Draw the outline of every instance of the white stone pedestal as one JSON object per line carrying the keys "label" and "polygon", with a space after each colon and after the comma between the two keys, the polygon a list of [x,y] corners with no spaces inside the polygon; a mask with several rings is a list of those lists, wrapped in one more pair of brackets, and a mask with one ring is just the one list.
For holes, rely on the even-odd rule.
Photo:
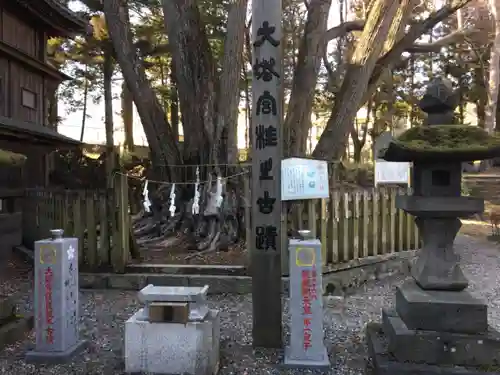
{"label": "white stone pedestal", "polygon": [[147,319],[144,309],[139,309],[125,324],[125,372],[130,373],[167,374],[213,375],[217,373],[219,362],[220,320],[218,310],[211,310],[204,321],[189,322],[185,325],[176,323],[150,323]]}

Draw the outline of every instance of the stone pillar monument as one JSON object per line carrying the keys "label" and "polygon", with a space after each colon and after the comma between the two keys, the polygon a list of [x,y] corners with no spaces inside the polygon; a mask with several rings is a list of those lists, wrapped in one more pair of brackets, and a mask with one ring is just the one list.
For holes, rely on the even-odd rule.
{"label": "stone pillar monument", "polygon": [[310,231],[299,231],[303,239],[290,239],[289,245],[290,263],[290,345],[285,348],[284,365],[289,367],[302,368],[321,368],[327,370],[330,366],[327,350],[324,344],[322,285],[322,269],[321,242],[317,239],[313,238]]}
{"label": "stone pillar monument", "polygon": [[251,259],[253,323],[252,330],[252,343],[254,347],[276,348],[281,349],[283,336],[281,295],[282,289],[281,268],[281,165],[283,140],[282,135],[282,107],[281,92],[283,71],[282,46],[282,0],[252,0],[252,48],[253,68],[252,91],[252,189],[251,237],[249,239],[249,248]]}
{"label": "stone pillar monument", "polygon": [[396,206],[416,217],[416,222],[422,234],[423,243],[418,258],[411,271],[412,278],[396,289],[396,308],[382,312],[382,324],[370,323],[367,327],[367,338],[374,374],[380,375],[429,374],[474,374],[497,373],[500,360],[500,334],[489,327],[487,320],[487,305],[467,292],[468,282],[461,269],[459,255],[454,252],[453,242],[461,226],[460,218],[484,211],[484,203],[482,199],[461,196],[461,165],[464,161],[487,159],[500,154],[500,139],[475,126],[453,125],[454,111],[459,99],[447,79],[438,79],[431,83],[420,103],[421,109],[429,115],[425,126],[412,128],[390,143],[383,153],[383,160],[413,162],[413,196],[397,196]]}
{"label": "stone pillar monument", "polygon": [[41,362],[56,363],[66,361],[85,347],[86,342],[79,339],[79,310],[78,265],[78,238],[63,238],[63,229],[51,230],[52,238],[35,242],[35,271],[34,299],[36,342],[35,350],[27,352],[27,362]]}

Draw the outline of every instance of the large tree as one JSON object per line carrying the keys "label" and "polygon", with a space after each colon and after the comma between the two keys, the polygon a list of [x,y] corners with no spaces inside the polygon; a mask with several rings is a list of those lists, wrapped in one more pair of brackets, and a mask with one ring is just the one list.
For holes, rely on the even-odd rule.
{"label": "large tree", "polygon": [[375,0],[363,29],[363,33],[349,62],[341,88],[336,100],[326,127],[313,153],[314,157],[326,159],[339,159],[343,153],[358,110],[374,92],[384,71],[393,68],[401,62],[402,53],[406,51],[413,52],[427,52],[453,42],[463,35],[463,29],[432,44],[419,45],[414,42],[442,21],[467,4],[471,0],[453,0],[437,11],[432,13],[428,17],[421,21],[413,23],[406,33],[402,33],[408,24],[412,8],[415,4],[411,0],[404,1],[398,6],[387,0]]}
{"label": "large tree", "polygon": [[[180,164],[201,164],[234,163],[237,157],[236,131],[245,35],[245,22],[247,10],[247,0],[221,0],[220,5],[227,13],[221,59],[216,59],[210,42],[213,35],[208,35],[199,0],[162,0],[160,4],[152,0],[136,0],[142,6],[162,6],[168,43],[165,48],[172,60],[172,75],[178,94],[184,137],[182,151],[178,146],[173,129],[147,76],[143,60],[131,30],[126,0],[83,0],[93,11],[104,12],[110,37],[113,43],[116,60],[120,67],[127,86],[137,108],[151,151],[153,164],[158,176],[170,181],[179,181],[178,169],[172,166]],[[415,5],[413,0],[372,0],[366,20],[347,21],[327,31],[327,20],[332,0],[311,0],[305,2],[307,15],[294,71],[284,124],[287,154],[291,156],[304,155],[319,72],[328,43],[353,31],[361,31],[353,53],[345,67],[337,67],[345,72],[328,124],[314,152],[314,156],[330,160],[341,156],[353,126],[356,113],[375,90],[384,72],[404,63],[403,52],[413,53],[434,50],[461,37],[461,31],[433,43],[424,45],[415,43],[421,36],[466,4],[470,0],[455,0],[421,20],[414,20],[409,27]],[[208,216],[221,213],[208,208],[213,205],[210,185],[203,203]],[[184,207],[183,212],[188,213],[189,209]],[[210,238],[220,237],[212,234]]]}

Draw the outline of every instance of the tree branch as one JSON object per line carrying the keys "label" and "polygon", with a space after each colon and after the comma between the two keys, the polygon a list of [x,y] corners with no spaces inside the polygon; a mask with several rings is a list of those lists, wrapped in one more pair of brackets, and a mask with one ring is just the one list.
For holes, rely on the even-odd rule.
{"label": "tree branch", "polygon": [[[427,19],[413,24],[407,34],[401,39],[397,45],[405,40],[405,46],[400,52],[420,53],[433,52],[438,52],[442,47],[458,41],[474,32],[474,30],[468,29],[458,30],[432,43],[413,43],[419,37],[471,1],[472,0],[457,0],[447,5],[430,15]],[[326,31],[324,37],[326,43],[338,38],[342,37],[351,32],[356,31],[362,31],[365,25],[365,20],[357,20],[345,22]],[[417,38],[412,37],[416,34],[418,34]],[[409,38],[413,41],[408,44]]]}
{"label": "tree branch", "polygon": [[437,11],[432,13],[426,19],[411,26],[408,32],[396,43],[394,47],[381,58],[379,59],[378,64],[380,66],[388,66],[391,61],[398,57],[409,48],[412,47],[416,40],[433,28],[439,23],[443,21],[472,0],[457,0],[443,7]]}
{"label": "tree branch", "polygon": [[440,52],[441,48],[451,44],[459,42],[463,39],[477,31],[474,29],[461,29],[453,32],[431,43],[416,43],[409,47],[405,48],[405,52],[414,53],[419,53]]}
{"label": "tree branch", "polygon": [[353,31],[362,31],[365,24],[365,20],[357,20],[353,21],[348,21],[327,30],[324,36],[326,44],[330,41],[344,36],[349,33]]}

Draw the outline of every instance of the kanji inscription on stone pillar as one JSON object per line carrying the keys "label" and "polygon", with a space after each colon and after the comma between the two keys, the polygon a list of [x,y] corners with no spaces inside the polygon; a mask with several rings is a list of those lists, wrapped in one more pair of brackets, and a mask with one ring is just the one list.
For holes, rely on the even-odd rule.
{"label": "kanji inscription on stone pillar", "polygon": [[282,65],[281,50],[282,28],[281,24],[282,8],[281,0],[253,0],[252,9],[253,80],[252,151],[252,235],[249,241],[252,261],[253,335],[253,347],[282,348],[281,265],[281,237],[280,233],[281,213],[281,169],[282,147],[281,127],[282,119]]}
{"label": "kanji inscription on stone pillar", "polygon": [[36,341],[35,350],[27,352],[27,360],[35,362],[64,362],[85,346],[85,341],[79,339],[78,256],[78,238],[62,238],[63,230],[51,230],[52,238],[35,242],[35,271],[34,300]]}

